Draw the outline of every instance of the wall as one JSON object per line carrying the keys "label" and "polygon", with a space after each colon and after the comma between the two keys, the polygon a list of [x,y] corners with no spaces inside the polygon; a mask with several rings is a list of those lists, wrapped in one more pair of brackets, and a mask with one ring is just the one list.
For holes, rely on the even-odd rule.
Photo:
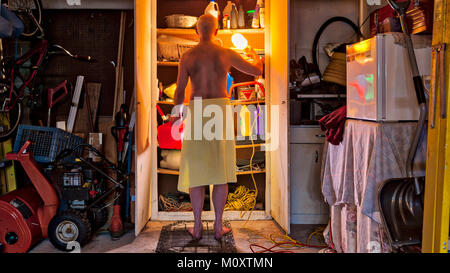
{"label": "wall", "polygon": [[[359,0],[291,0],[290,33],[290,59],[295,58],[297,61],[301,56],[306,56],[308,62],[312,62],[312,57],[311,53],[313,41],[316,34],[321,25],[328,19],[335,16],[342,16],[348,18],[358,25],[359,20]],[[323,46],[332,42],[344,42],[353,36],[353,31],[350,27],[343,23],[334,23],[327,28],[323,33],[319,43],[319,65],[323,73],[328,63],[328,58],[323,51]]]}

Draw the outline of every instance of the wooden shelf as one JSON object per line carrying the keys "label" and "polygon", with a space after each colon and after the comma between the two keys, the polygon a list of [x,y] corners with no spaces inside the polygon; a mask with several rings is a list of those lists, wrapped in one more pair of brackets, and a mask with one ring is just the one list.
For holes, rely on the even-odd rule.
{"label": "wooden shelf", "polygon": [[261,144],[257,144],[251,145],[252,144],[246,145],[236,145],[236,149],[243,149],[257,147],[261,147],[266,144],[259,143]]}
{"label": "wooden shelf", "polygon": [[[234,100],[229,104],[234,105],[243,105],[260,104],[265,104],[265,100],[248,100],[250,101],[244,100]],[[168,101],[157,101],[157,104],[172,105],[174,105],[174,102]]]}
{"label": "wooden shelf", "polygon": [[260,104],[265,104],[265,100],[234,100],[229,104],[234,105],[243,105]]}
{"label": "wooden shelf", "polygon": [[179,64],[179,62],[172,62],[162,61],[158,61],[157,64],[159,66],[173,67],[177,67]]}
{"label": "wooden shelf", "polygon": [[[175,175],[179,175],[179,171],[175,170],[163,169],[159,168],[158,171],[159,174]],[[252,172],[250,171],[239,171],[235,174],[240,175],[250,175]],[[266,173],[266,170],[261,170],[259,171],[253,171],[253,175],[254,174],[259,174]]]}
{"label": "wooden shelf", "polygon": [[[158,27],[157,32],[158,35],[162,34],[169,35],[196,35],[196,30],[194,29],[171,28],[159,28]],[[263,34],[265,33],[265,29],[219,29],[218,34],[218,35],[222,35],[238,33],[247,34]]]}

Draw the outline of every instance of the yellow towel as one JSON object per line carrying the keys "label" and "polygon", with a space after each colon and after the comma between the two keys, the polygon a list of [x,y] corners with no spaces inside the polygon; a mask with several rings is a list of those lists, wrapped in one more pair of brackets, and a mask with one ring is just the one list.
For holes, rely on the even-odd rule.
{"label": "yellow towel", "polygon": [[[189,188],[209,185],[233,183],[237,183],[236,170],[236,155],[234,133],[234,122],[232,109],[228,98],[217,98],[215,99],[195,99],[190,101],[188,108],[190,113],[185,121],[184,139],[181,152],[180,173],[178,181],[178,191],[189,193]],[[223,118],[216,116],[219,112]],[[206,132],[213,132],[212,136]],[[217,124],[217,128],[212,124]]]}

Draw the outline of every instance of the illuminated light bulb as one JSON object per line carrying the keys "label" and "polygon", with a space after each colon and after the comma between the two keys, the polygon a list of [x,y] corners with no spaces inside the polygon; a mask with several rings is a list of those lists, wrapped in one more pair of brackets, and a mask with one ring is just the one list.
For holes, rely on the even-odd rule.
{"label": "illuminated light bulb", "polygon": [[243,50],[248,47],[248,42],[246,38],[241,34],[239,33],[235,33],[232,37],[232,42],[235,47],[240,50]]}

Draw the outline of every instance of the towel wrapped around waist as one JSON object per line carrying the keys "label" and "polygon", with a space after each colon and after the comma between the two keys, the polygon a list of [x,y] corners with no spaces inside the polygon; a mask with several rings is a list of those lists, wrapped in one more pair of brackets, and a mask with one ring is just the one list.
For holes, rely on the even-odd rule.
{"label": "towel wrapped around waist", "polygon": [[184,135],[181,153],[180,172],[178,180],[178,191],[189,193],[189,188],[211,185],[233,183],[237,182],[236,171],[236,156],[234,132],[234,122],[232,106],[227,98],[216,98],[212,99],[195,99],[190,101],[185,121]]}

